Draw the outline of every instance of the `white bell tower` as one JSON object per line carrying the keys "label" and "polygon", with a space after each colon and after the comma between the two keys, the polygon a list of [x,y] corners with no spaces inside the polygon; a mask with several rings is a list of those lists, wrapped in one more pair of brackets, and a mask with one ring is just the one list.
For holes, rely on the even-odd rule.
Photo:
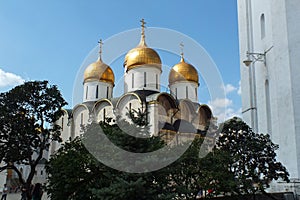
{"label": "white bell tower", "polygon": [[[299,82],[300,78],[300,58],[299,54],[300,50],[300,11],[300,0],[281,0],[277,1],[269,0],[238,0],[238,7],[239,40],[240,48],[240,59],[243,119],[252,127],[254,131],[262,133],[269,133],[273,142],[279,145],[279,150],[277,151],[278,159],[287,169],[290,174],[290,178],[292,183],[300,185],[300,86]],[[295,187],[294,191],[300,195],[300,190]]]}

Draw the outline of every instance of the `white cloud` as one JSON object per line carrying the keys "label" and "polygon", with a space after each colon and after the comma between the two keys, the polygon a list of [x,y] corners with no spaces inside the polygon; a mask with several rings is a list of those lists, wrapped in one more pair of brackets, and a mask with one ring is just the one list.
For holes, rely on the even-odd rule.
{"label": "white cloud", "polygon": [[235,116],[240,117],[241,117],[241,108],[240,108],[236,110],[233,107],[233,102],[232,100],[227,98],[223,98],[223,99],[218,98],[214,100],[208,102],[208,104],[211,108],[214,116],[218,118],[218,122],[220,123],[226,120]]}
{"label": "white cloud", "polygon": [[[221,123],[226,120],[236,116],[237,117],[241,117],[241,111],[242,109],[234,105],[233,99],[229,98],[228,97],[221,98],[217,98],[212,100],[207,103],[210,107],[212,110],[214,116],[218,118],[218,123]],[[227,95],[230,93],[235,92],[240,95],[241,93],[241,83],[239,80],[239,86],[237,87],[229,83],[225,85],[225,83],[222,87],[224,90],[225,95]]]}
{"label": "white cloud", "polygon": [[12,87],[23,83],[24,81],[25,80],[21,77],[15,74],[8,72],[6,72],[1,69],[0,70],[0,88],[8,87]]}
{"label": "white cloud", "polygon": [[236,90],[237,90],[237,88],[230,84],[226,84],[224,87],[225,94],[227,94]]}
{"label": "white cloud", "polygon": [[237,93],[240,95],[241,95],[241,79],[239,82],[239,85]]}
{"label": "white cloud", "polygon": [[217,98],[212,101],[209,101],[208,103],[211,107],[216,108],[223,108],[228,106],[232,104],[232,100],[231,100],[227,98],[219,99],[221,98]]}

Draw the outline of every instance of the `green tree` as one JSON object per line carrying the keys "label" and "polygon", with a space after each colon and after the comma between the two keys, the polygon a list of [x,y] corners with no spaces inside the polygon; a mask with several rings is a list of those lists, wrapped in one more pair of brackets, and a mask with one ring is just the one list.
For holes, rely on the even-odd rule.
{"label": "green tree", "polygon": [[[51,141],[61,141],[60,134],[60,127],[52,124],[62,115],[61,109],[66,103],[56,85],[49,85],[47,81],[30,81],[18,86],[7,92],[0,94],[0,162],[4,162],[5,164],[0,170],[11,169],[17,173],[20,183],[27,186],[28,196],[30,196],[29,188],[33,179],[36,167],[42,158],[44,153],[48,150]],[[29,173],[27,178],[23,177],[21,173],[16,166],[16,164],[23,164],[29,166]]]}
{"label": "green tree", "polygon": [[[166,144],[158,137],[153,136],[149,137],[143,137],[148,134],[147,127],[134,124],[118,119],[118,125],[104,122],[90,124],[84,130],[83,136],[65,144],[50,160],[46,169],[49,176],[47,188],[50,196],[52,200],[67,199],[146,199],[172,199],[177,198],[194,199],[200,189],[197,185],[197,181],[199,169],[198,160],[199,149],[202,139],[196,140],[184,154],[181,158],[167,167],[154,171],[142,173],[129,173],[113,169],[97,161],[89,152],[105,154],[109,156],[114,151],[111,147],[100,142],[104,140],[104,135],[98,133],[104,132],[106,137],[116,145],[121,148],[127,151],[140,153],[151,152],[163,147],[169,148],[169,155],[176,153],[174,147],[166,147]],[[126,167],[121,159],[124,155],[114,152],[112,160],[117,163],[120,167]],[[140,162],[145,163],[144,170],[147,171],[151,165],[155,164],[151,158],[146,158]],[[137,123],[145,125],[145,120],[139,119],[139,112],[134,112],[137,114],[131,116]],[[127,161],[132,158],[126,157]],[[87,151],[85,146],[89,146]],[[131,135],[127,135],[130,131]],[[123,127],[121,131],[120,127]]]}
{"label": "green tree", "polygon": [[[65,199],[149,199],[154,193],[151,187],[157,187],[154,183],[154,177],[149,174],[137,174],[122,172],[104,165],[96,160],[84,146],[89,144],[85,141],[88,137],[92,143],[93,148],[89,148],[90,151],[109,153],[110,145],[94,145],[100,144],[103,137],[100,133],[101,129],[109,139],[117,145],[128,151],[135,152],[147,152],[161,147],[165,144],[157,137],[138,138],[127,134],[130,129],[136,129],[136,126],[128,123],[123,120],[121,122],[126,128],[125,132],[119,128],[116,124],[112,125],[102,121],[100,124],[94,123],[86,126],[84,137],[79,137],[72,141],[63,145],[54,156],[52,156],[46,168],[46,170],[49,175],[47,189],[52,200]],[[143,132],[137,132],[137,133],[146,134]],[[119,165],[125,164],[120,162]],[[118,157],[118,155],[113,156]]]}
{"label": "green tree", "polygon": [[254,133],[250,127],[244,122],[238,118],[232,118],[224,123],[217,142],[212,152],[205,158],[201,160],[201,164],[206,167],[203,168],[202,174],[206,180],[202,180],[201,184],[207,189],[214,189],[214,193],[217,194],[221,193],[233,195],[254,194],[258,191],[264,193],[264,190],[270,186],[271,181],[281,179],[285,181],[289,181],[289,175],[285,167],[281,163],[276,160],[276,150],[280,147],[271,141],[269,134],[260,134]]}
{"label": "green tree", "polygon": [[89,153],[83,144],[80,138],[78,137],[73,140],[69,142],[64,143],[62,147],[51,158],[46,168],[48,174],[47,189],[48,196],[53,200],[71,199],[75,200],[86,199],[91,199],[92,193],[89,189],[95,184],[99,185],[99,182],[102,182],[104,186],[108,183],[105,183],[107,179],[99,179],[98,173],[104,173],[105,175],[106,167],[103,165],[99,165],[98,161]]}

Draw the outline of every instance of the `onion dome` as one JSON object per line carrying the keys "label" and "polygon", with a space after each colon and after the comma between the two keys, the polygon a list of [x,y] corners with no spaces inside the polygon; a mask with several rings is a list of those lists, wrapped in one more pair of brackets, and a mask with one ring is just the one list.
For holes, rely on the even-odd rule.
{"label": "onion dome", "polygon": [[100,47],[99,56],[96,62],[91,63],[85,70],[84,73],[84,83],[87,82],[94,81],[98,81],[110,83],[113,85],[114,85],[114,74],[111,68],[106,64],[102,62],[101,53],[102,55],[102,40],[100,40],[99,45],[100,43]]}
{"label": "onion dome", "polygon": [[174,82],[183,81],[188,81],[193,82],[197,84],[199,84],[199,80],[198,73],[194,66],[190,64],[186,63],[183,57],[183,53],[181,53],[181,58],[180,62],[175,65],[174,65],[169,74],[169,83],[170,85],[176,83]]}
{"label": "onion dome", "polygon": [[150,48],[146,45],[145,38],[145,33],[144,28],[145,30],[145,24],[144,19],[141,20],[142,26],[141,38],[140,42],[137,47],[132,49],[126,54],[124,63],[124,67],[128,70],[129,70],[142,65],[154,65],[152,66],[159,68],[161,71],[161,60],[158,54],[154,49]]}

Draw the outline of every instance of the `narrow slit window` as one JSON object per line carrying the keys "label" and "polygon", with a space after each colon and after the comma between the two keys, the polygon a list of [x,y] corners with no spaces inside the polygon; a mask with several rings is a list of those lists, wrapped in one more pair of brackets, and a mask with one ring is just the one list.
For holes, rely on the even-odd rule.
{"label": "narrow slit window", "polygon": [[81,125],[83,125],[83,113],[81,113],[81,117],[80,122],[81,120]]}
{"label": "narrow slit window", "polygon": [[260,18],[261,30],[261,38],[262,40],[265,36],[265,15],[263,14],[262,13]]}
{"label": "narrow slit window", "polygon": [[86,100],[88,97],[88,86],[86,86]]}
{"label": "narrow slit window", "polygon": [[98,94],[99,90],[98,92],[99,86],[97,84],[96,91],[96,98],[98,98]]}
{"label": "narrow slit window", "polygon": [[104,109],[103,112],[103,120],[105,123],[106,115],[106,109]]}
{"label": "narrow slit window", "polygon": [[145,79],[147,79],[146,75],[147,75],[145,71],[144,74],[144,87],[146,87],[147,80]]}
{"label": "narrow slit window", "polygon": [[197,100],[197,88],[195,88],[195,97]]}
{"label": "narrow slit window", "polygon": [[175,88],[175,95],[177,99],[177,88]]}
{"label": "narrow slit window", "polygon": [[156,74],[156,89],[158,89],[158,74]]}
{"label": "narrow slit window", "polygon": [[186,86],[186,98],[188,98],[188,86]]}
{"label": "narrow slit window", "polygon": [[134,88],[134,74],[131,75],[132,79],[131,82],[132,80],[131,87]]}
{"label": "narrow slit window", "polygon": [[109,98],[109,87],[107,86],[106,94],[106,98]]}
{"label": "narrow slit window", "polygon": [[63,132],[64,124],[64,117],[62,117],[61,125],[61,129]]}

